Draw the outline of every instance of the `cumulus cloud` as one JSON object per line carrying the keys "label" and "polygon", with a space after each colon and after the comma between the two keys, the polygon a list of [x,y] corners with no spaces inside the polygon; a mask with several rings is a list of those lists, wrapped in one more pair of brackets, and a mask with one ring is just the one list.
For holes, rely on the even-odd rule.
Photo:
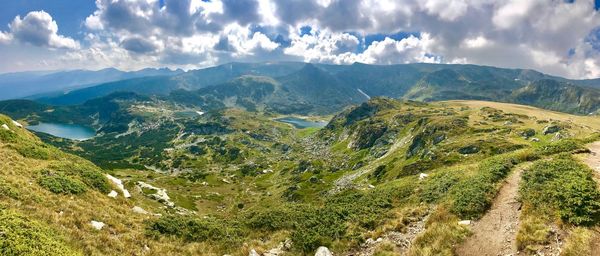
{"label": "cumulus cloud", "polygon": [[58,25],[49,14],[44,11],[34,11],[29,13],[23,18],[17,15],[9,25],[10,32],[0,32],[0,42],[8,42],[13,40],[17,40],[20,42],[31,44],[36,46],[54,48],[60,48],[75,49],[79,48],[79,43],[73,39],[58,34]]}
{"label": "cumulus cloud", "polygon": [[[52,48],[80,49],[70,54],[71,64],[85,65],[120,65],[128,67],[161,66],[196,68],[232,61],[296,60],[345,64],[356,62],[387,64],[415,62],[470,63],[515,68],[530,68],[553,74],[575,78],[599,77],[600,73],[600,16],[592,0],[563,1],[527,0],[312,0],[96,0],[96,10],[87,17],[82,28],[85,38],[81,43],[59,34],[56,24],[46,12],[35,12],[11,22],[9,31],[0,32],[0,42],[17,41]],[[378,38],[374,42],[366,38]]]}

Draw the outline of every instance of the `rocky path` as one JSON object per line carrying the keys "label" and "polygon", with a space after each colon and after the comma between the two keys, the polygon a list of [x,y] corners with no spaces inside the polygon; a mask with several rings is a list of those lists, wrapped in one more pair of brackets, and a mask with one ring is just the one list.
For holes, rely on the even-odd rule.
{"label": "rocky path", "polygon": [[585,163],[592,169],[595,170],[594,175],[597,181],[599,181],[600,179],[600,140],[599,142],[595,142],[588,145],[589,150],[590,149],[591,153],[586,155],[582,160]]}
{"label": "rocky path", "polygon": [[[583,157],[582,161],[590,167],[594,172],[594,179],[600,183],[600,141],[596,142],[587,145],[591,152]],[[591,251],[593,256],[600,256],[600,228],[596,227],[598,228],[593,229],[593,234],[591,243],[592,249]]]}
{"label": "rocky path", "polygon": [[474,256],[481,256],[514,255],[518,254],[515,239],[518,228],[520,209],[520,204],[517,200],[519,184],[523,170],[523,166],[518,166],[510,175],[506,180],[493,202],[492,207],[481,219],[473,223],[471,227],[473,234],[461,245],[457,249],[457,255]]}

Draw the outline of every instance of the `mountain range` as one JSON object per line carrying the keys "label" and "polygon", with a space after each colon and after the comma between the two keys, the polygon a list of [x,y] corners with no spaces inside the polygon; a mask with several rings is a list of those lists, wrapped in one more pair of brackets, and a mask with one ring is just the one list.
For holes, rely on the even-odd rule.
{"label": "mountain range", "polygon": [[[600,80],[573,80],[544,74],[533,70],[511,69],[472,65],[426,64],[372,65],[357,63],[350,65],[334,65],[293,62],[276,62],[272,63],[230,63],[213,67],[185,72],[162,70],[128,73],[111,70],[99,71],[86,79],[88,84],[95,78],[102,77],[107,80],[128,77],[133,77],[66,91],[64,86],[74,86],[77,76],[63,84],[62,91],[27,97],[36,101],[52,105],[75,105],[116,92],[131,92],[147,96],[155,96],[182,104],[210,109],[234,106],[249,109],[261,109],[284,113],[313,114],[329,114],[337,112],[350,105],[363,102],[372,97],[381,96],[430,102],[442,100],[471,99],[525,104],[553,110],[579,114],[595,114],[600,107]],[[44,80],[53,77],[69,77],[66,72],[43,75]],[[115,73],[120,75],[107,76],[102,73]],[[13,83],[19,79],[12,78]]]}
{"label": "mountain range", "polygon": [[136,71],[127,72],[111,68],[107,68],[98,71],[84,70],[52,71],[30,72],[24,72],[0,74],[0,91],[3,91],[0,95],[0,100],[27,97],[33,98],[46,97],[60,94],[79,89],[109,82],[140,77],[157,76],[168,76],[178,74],[184,72],[181,70],[172,70],[164,68],[158,69],[148,68]]}

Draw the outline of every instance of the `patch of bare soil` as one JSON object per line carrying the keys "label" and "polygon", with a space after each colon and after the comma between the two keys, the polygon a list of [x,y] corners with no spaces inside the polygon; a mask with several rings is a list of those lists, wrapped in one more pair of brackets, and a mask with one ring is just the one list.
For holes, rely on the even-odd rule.
{"label": "patch of bare soil", "polygon": [[479,220],[474,222],[471,227],[473,234],[462,244],[458,247],[456,251],[458,255],[488,256],[507,255],[517,255],[517,249],[515,239],[519,226],[520,204],[517,200],[519,184],[523,170],[522,168],[516,168],[505,181],[493,203],[491,209]]}

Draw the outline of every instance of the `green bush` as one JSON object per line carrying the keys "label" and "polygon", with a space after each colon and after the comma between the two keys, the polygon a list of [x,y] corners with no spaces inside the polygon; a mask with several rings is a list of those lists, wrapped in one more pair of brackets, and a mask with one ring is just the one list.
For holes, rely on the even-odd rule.
{"label": "green bush", "polygon": [[476,174],[462,181],[451,190],[451,204],[450,211],[458,216],[462,218],[467,218],[471,219],[480,217],[489,207],[496,192],[496,184],[507,176],[513,166],[519,162],[519,159],[512,154],[507,156],[503,155],[488,159],[478,165]]}
{"label": "green bush", "polygon": [[49,160],[47,159],[57,158],[59,151],[54,148],[50,146],[44,144],[40,144],[28,142],[23,141],[22,143],[16,144],[10,146],[15,149],[18,153],[27,158],[31,158],[43,160]]}
{"label": "green bush", "polygon": [[478,218],[488,209],[491,204],[491,198],[490,194],[492,193],[494,186],[483,178],[479,177],[478,178],[468,179],[459,183],[456,187],[454,187],[452,195],[453,199],[450,211],[462,218],[471,219]]}
{"label": "green bush", "polygon": [[77,180],[71,178],[62,174],[52,173],[48,171],[44,171],[42,175],[38,180],[38,184],[43,187],[52,192],[58,194],[81,194],[85,192],[86,188],[85,184]]}
{"label": "green bush", "polygon": [[0,209],[0,255],[81,255],[81,253],[74,251],[61,241],[59,236],[51,230],[38,222],[30,220],[20,215],[10,211]]}
{"label": "green bush", "polygon": [[435,202],[446,195],[450,188],[454,185],[459,181],[458,177],[452,173],[448,172],[443,172],[433,175],[427,179],[425,181],[420,192],[420,197],[422,201],[429,203]]}
{"label": "green bush", "polygon": [[200,219],[189,216],[169,215],[165,215],[154,221],[150,222],[147,228],[147,233],[152,236],[167,235],[181,238],[190,242],[198,242],[209,241],[235,246],[240,243],[243,232],[237,223],[233,222],[227,222],[223,220],[214,218]]}
{"label": "green bush", "polygon": [[262,209],[250,211],[245,217],[245,224],[253,229],[261,230],[273,231],[292,228],[295,220],[296,220],[296,213],[291,206],[286,204],[280,207],[273,207],[266,211]]}
{"label": "green bush", "polygon": [[20,195],[19,191],[13,187],[4,180],[0,178],[0,198],[3,197],[7,197],[15,199],[20,199],[21,196]]}
{"label": "green bush", "polygon": [[320,209],[312,207],[303,208],[303,213],[297,221],[295,228],[291,235],[291,238],[295,248],[307,253],[313,252],[318,246],[328,246],[334,241],[343,237],[346,233],[347,226],[346,221],[346,215],[342,209],[329,207]]}
{"label": "green bush", "polygon": [[76,162],[72,161],[67,164],[61,163],[56,163],[49,166],[50,169],[57,173],[74,178],[78,178],[79,179],[88,186],[99,191],[103,193],[108,193],[111,191],[111,187],[107,179],[100,169],[96,167],[90,163],[86,162]]}
{"label": "green bush", "polygon": [[555,213],[562,219],[567,222],[577,225],[590,225],[598,222],[598,218],[600,213],[600,193],[595,182],[592,177],[592,171],[582,164],[568,155],[560,155],[551,160],[537,162],[528,170],[523,175],[523,179],[520,191],[520,195],[524,203],[530,204],[540,212]]}
{"label": "green bush", "polygon": [[561,140],[547,144],[538,148],[538,152],[543,155],[550,155],[565,152],[571,152],[576,150],[583,149],[582,143],[579,141],[571,139],[563,139],[565,140]]}

